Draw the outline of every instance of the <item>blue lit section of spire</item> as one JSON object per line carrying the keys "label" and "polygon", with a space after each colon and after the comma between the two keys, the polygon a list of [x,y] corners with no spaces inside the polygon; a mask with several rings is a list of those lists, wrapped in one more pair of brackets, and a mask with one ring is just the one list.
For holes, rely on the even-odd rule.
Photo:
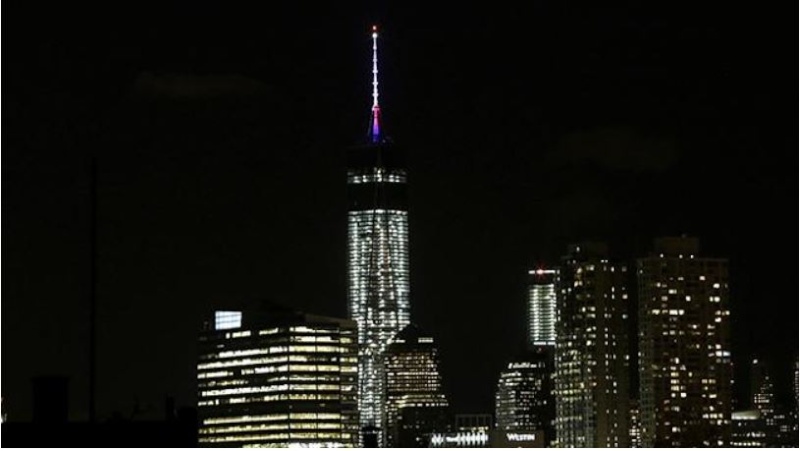
{"label": "blue lit section of spire", "polygon": [[378,34],[376,25],[372,25],[372,35],[373,44],[372,48],[373,52],[372,61],[372,73],[373,77],[372,84],[372,92],[373,102],[371,112],[371,116],[369,134],[370,142],[377,143],[381,141],[380,122],[380,109],[379,102],[378,79],[378,68],[377,45]]}

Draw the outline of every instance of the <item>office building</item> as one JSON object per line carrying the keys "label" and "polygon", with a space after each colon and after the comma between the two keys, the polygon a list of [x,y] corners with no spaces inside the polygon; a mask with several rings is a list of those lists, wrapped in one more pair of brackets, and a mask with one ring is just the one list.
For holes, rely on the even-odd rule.
{"label": "office building", "polygon": [[627,317],[628,291],[626,287],[627,267],[609,261],[607,245],[600,243],[585,243],[570,246],[567,255],[562,259],[557,292],[556,353],[555,365],[556,435],[558,447],[627,447],[629,443],[629,354],[626,329]]}
{"label": "office building", "polygon": [[376,428],[379,443],[385,444],[386,419],[384,407],[386,400],[384,365],[384,354],[389,343],[410,321],[409,248],[408,241],[407,174],[403,151],[386,136],[382,127],[378,91],[377,29],[372,30],[372,58],[373,94],[367,143],[348,152],[347,192],[348,200],[348,302],[349,316],[358,324],[359,368],[359,408],[362,427]]}
{"label": "office building", "polygon": [[698,239],[679,237],[657,239],[651,256],[637,260],[637,272],[639,287],[639,348],[640,392],[639,396],[643,447],[684,447],[729,446],[731,431],[731,386],[732,370],[729,333],[730,321],[728,306],[729,296],[728,263],[725,259],[700,257]]}
{"label": "office building", "polygon": [[495,416],[498,430],[502,432],[522,434],[536,434],[542,437],[542,442],[549,446],[554,439],[555,400],[553,396],[553,347],[543,346],[526,353],[509,362],[506,369],[500,374],[495,395]]}
{"label": "office building", "polygon": [[430,434],[445,427],[449,421],[447,398],[443,388],[438,353],[432,337],[421,333],[416,325],[410,324],[393,339],[386,351],[386,383],[387,445],[393,447],[424,447],[427,443]]}
{"label": "office building", "polygon": [[558,276],[557,269],[540,267],[529,271],[528,290],[528,307],[527,314],[528,342],[530,346],[555,346],[556,300],[556,287]]}
{"label": "office building", "polygon": [[358,445],[356,325],[353,321],[306,314],[265,303],[254,309],[217,311],[205,325],[200,337],[197,370],[199,431],[198,438],[200,446],[246,447],[350,447]]}

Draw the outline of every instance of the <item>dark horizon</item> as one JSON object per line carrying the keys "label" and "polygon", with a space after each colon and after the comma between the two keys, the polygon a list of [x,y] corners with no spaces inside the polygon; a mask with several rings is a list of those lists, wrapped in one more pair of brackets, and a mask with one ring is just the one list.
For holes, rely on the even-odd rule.
{"label": "dark horizon", "polygon": [[381,94],[385,130],[409,152],[411,319],[436,337],[455,412],[491,414],[494,386],[502,366],[525,345],[526,271],[538,263],[555,264],[572,241],[601,240],[632,269],[634,258],[646,256],[658,236],[686,234],[699,237],[702,256],[729,258],[735,398],[741,402],[749,387],[747,364],[753,356],[770,362],[781,404],[789,401],[798,334],[794,265],[784,265],[787,240],[794,244],[795,220],[785,220],[783,210],[794,203],[796,143],[793,75],[781,62],[796,61],[790,28],[774,24],[783,11],[697,4],[690,12],[673,5],[567,7],[556,2],[535,2],[527,6],[418,10],[408,5],[325,5],[312,12],[296,5],[246,11],[221,4],[179,4],[157,11],[136,10],[125,24],[116,12],[101,11],[103,21],[71,4],[43,19],[40,11],[19,11],[20,42],[7,49],[3,182],[5,310],[3,407],[12,421],[31,417],[30,377],[45,373],[71,376],[71,415],[75,420],[87,417],[90,193],[89,161],[92,154],[98,161],[98,418],[130,412],[136,402],[159,417],[164,395],[175,395],[178,406],[194,404],[196,339],[207,311],[218,302],[268,298],[311,313],[346,317],[346,149],[365,140],[369,114],[369,26],[375,21],[382,27]]}

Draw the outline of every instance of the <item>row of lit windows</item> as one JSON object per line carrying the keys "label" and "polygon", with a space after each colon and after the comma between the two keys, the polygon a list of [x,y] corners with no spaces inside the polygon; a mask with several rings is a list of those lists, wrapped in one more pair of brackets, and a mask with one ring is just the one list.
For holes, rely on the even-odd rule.
{"label": "row of lit windows", "polygon": [[198,373],[198,379],[206,379],[215,378],[228,377],[234,375],[234,373],[230,371],[218,371],[214,372],[208,372]]}
{"label": "row of lit windows", "polygon": [[[301,333],[305,334],[332,335],[330,334],[341,335],[348,335],[352,333],[348,330],[334,327],[324,328],[311,328],[304,326],[287,328],[283,327],[275,327],[266,329],[258,330],[257,336],[261,336],[280,335],[274,338],[278,342],[284,342],[295,336],[290,334]],[[238,331],[240,332],[227,333],[223,336],[226,338],[233,338],[248,337],[252,336],[252,331]]]}
{"label": "row of lit windows", "polygon": [[214,437],[216,436],[204,436],[199,438],[200,443],[227,443],[248,441],[246,442],[265,440],[278,440],[301,439],[342,439],[342,433],[322,432],[305,432],[287,433],[283,433],[276,433],[252,435],[237,435]]}
{"label": "row of lit windows", "polygon": [[209,354],[201,357],[206,359],[211,358],[225,358],[258,355],[294,353],[307,353],[346,352],[350,349],[344,347],[325,345],[310,346],[308,345],[294,345],[292,346],[274,346],[266,348],[245,349],[241,350],[222,351],[216,354]]}
{"label": "row of lit windows", "polygon": [[342,398],[339,394],[282,394],[278,395],[272,395],[253,397],[226,398],[220,399],[202,400],[198,402],[198,406],[210,406],[228,404],[238,404],[257,403],[281,401],[295,401],[318,400],[338,400]]}
{"label": "row of lit windows", "polygon": [[336,391],[340,390],[340,385],[330,384],[281,384],[276,385],[249,387],[242,387],[226,389],[219,389],[202,391],[200,395],[205,397],[214,396],[224,396],[238,394],[264,393],[286,391],[328,391],[332,390]]}
{"label": "row of lit windows", "polygon": [[[310,360],[305,356],[299,356],[293,355],[291,356],[256,358],[251,358],[200,363],[197,367],[200,370],[258,365],[261,364],[270,364],[292,362],[312,362],[318,360]],[[281,365],[283,366],[272,367],[276,370],[271,370],[265,367],[259,371],[255,371],[256,373],[263,372],[265,373],[284,370],[297,371],[319,371],[328,370],[335,371],[339,369],[339,365]],[[220,374],[219,372],[207,373],[210,374]],[[345,359],[341,359],[341,363],[345,363]],[[342,365],[343,372],[346,365]],[[356,363],[349,360],[348,363]]]}
{"label": "row of lit windows", "polygon": [[246,415],[235,417],[216,417],[203,420],[203,425],[226,424],[260,422],[282,421],[293,420],[337,420],[342,418],[341,413],[315,413],[310,413],[271,414],[259,415]]}
{"label": "row of lit windows", "polygon": [[406,176],[404,172],[396,173],[376,172],[381,168],[375,168],[375,172],[372,174],[353,174],[348,176],[348,183],[351,184],[376,183],[406,183]]}
{"label": "row of lit windows", "polygon": [[[344,378],[339,374],[315,374],[293,373],[288,374],[285,373],[274,376],[270,376],[258,379],[263,383],[290,382],[341,382]],[[231,379],[227,380],[217,381],[213,380],[202,383],[204,387],[226,386],[245,385],[253,382],[248,379]],[[246,374],[243,370],[241,374]]]}
{"label": "row of lit windows", "polygon": [[[284,442],[272,442],[264,444],[260,443],[256,444],[243,444],[242,448],[331,448],[352,447],[352,444],[345,444],[341,442],[319,441],[314,441],[292,442],[282,441]],[[349,436],[342,435],[342,440],[349,440]]]}
{"label": "row of lit windows", "polygon": [[229,426],[200,428],[199,433],[204,435],[211,434],[223,434],[249,432],[276,431],[307,430],[337,430],[342,428],[342,423],[322,422],[288,422],[282,423],[265,424],[261,423],[257,424],[246,424]]}

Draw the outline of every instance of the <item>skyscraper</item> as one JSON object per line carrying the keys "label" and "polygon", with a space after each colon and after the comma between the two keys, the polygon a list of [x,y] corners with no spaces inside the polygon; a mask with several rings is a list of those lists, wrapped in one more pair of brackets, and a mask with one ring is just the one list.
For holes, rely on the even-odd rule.
{"label": "skyscraper", "polygon": [[367,143],[351,150],[348,156],[348,301],[349,315],[358,324],[359,370],[359,409],[362,427],[377,427],[378,441],[384,444],[386,419],[383,407],[386,401],[384,365],[384,356],[388,343],[410,322],[409,281],[408,225],[407,193],[406,188],[407,176],[403,151],[385,136],[381,123],[378,88],[377,28],[372,29],[372,103]]}
{"label": "skyscraper", "polygon": [[[529,363],[535,366],[527,372],[525,378],[536,385],[536,396],[530,412],[542,436],[541,442],[548,446],[554,446],[556,442],[555,425],[555,385],[554,381],[557,307],[557,289],[559,282],[559,271],[555,268],[540,267],[529,271],[527,320],[528,332],[527,336]],[[500,407],[498,404],[497,409],[498,428],[502,429]],[[517,400],[522,401],[524,397]]]}
{"label": "skyscraper", "polygon": [[528,340],[530,346],[555,346],[556,299],[556,286],[558,275],[558,270],[550,268],[539,268],[529,271],[528,298]]}
{"label": "skyscraper", "polygon": [[728,446],[730,440],[731,428],[731,388],[732,366],[730,356],[728,294],[728,261],[720,258],[700,258],[699,243],[696,238],[676,237],[655,239],[655,250],[650,256],[638,260],[639,306],[639,333],[640,407],[643,447],[660,447]]}
{"label": "skyscraper", "polygon": [[553,396],[553,346],[543,346],[528,352],[511,361],[499,377],[495,394],[495,415],[498,431],[506,433],[535,434],[544,436],[541,442],[549,446],[554,440],[553,424],[555,416],[555,400]]}
{"label": "skyscraper", "polygon": [[449,421],[448,408],[449,404],[443,389],[437,348],[432,337],[423,335],[416,325],[410,324],[393,339],[386,352],[386,384],[387,444],[391,447],[425,447],[431,433],[446,426]]}
{"label": "skyscraper", "polygon": [[357,371],[356,325],[353,321],[305,314],[274,305],[266,304],[249,311],[217,311],[206,324],[200,336],[198,366],[198,391],[199,443],[203,446],[248,447],[350,447],[358,445],[358,415],[356,403]]}
{"label": "skyscraper", "polygon": [[628,296],[626,286],[626,267],[609,262],[607,247],[599,242],[570,246],[568,254],[562,259],[557,298],[556,348],[556,422],[556,439],[559,447],[627,447],[629,443],[629,376],[628,372],[629,356],[626,329]]}
{"label": "skyscraper", "polygon": [[772,434],[777,433],[777,427],[775,419],[775,400],[774,387],[767,368],[766,363],[762,360],[754,359],[751,365],[751,408],[759,411],[760,417],[765,423],[767,433]]}

